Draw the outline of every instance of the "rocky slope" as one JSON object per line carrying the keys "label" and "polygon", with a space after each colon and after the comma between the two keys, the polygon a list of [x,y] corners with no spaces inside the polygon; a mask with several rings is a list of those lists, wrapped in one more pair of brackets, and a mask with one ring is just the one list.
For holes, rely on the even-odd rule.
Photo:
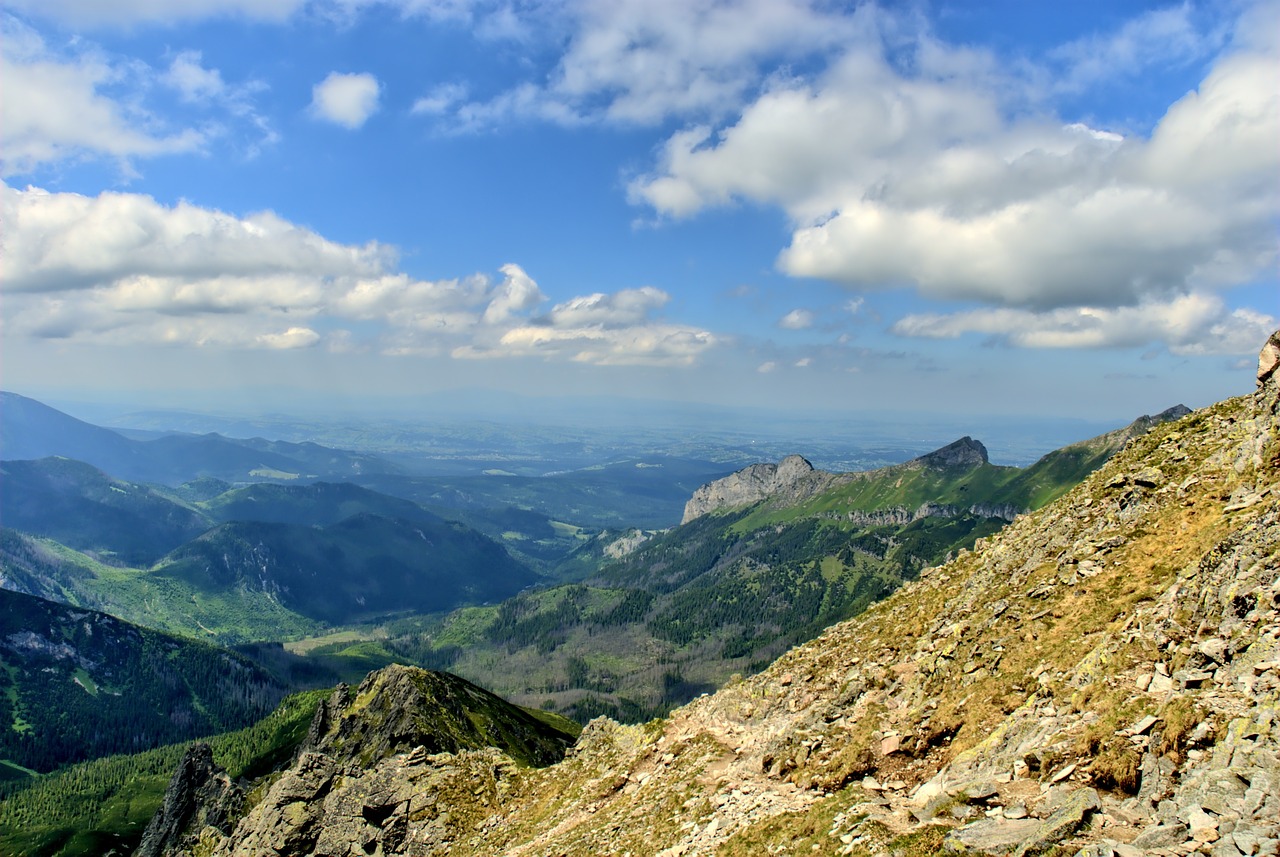
{"label": "rocky slope", "polygon": [[[346,768],[342,788],[296,791],[263,802],[284,809],[269,818],[257,809],[217,846],[217,854],[684,855],[988,853],[1110,855],[1166,854],[1275,855],[1280,845],[1280,501],[1280,337],[1277,331],[1262,358],[1258,394],[1224,402],[1142,435],[1067,495],[913,582],[863,614],[784,656],[765,672],[695,701],[663,720],[629,728],[600,718],[587,727],[564,761],[543,769],[518,768],[492,749],[436,754],[408,749],[367,768]],[[314,839],[289,838],[322,806],[335,818],[364,818],[363,836],[338,838],[325,823]],[[309,778],[316,755],[306,754],[271,789]]]}

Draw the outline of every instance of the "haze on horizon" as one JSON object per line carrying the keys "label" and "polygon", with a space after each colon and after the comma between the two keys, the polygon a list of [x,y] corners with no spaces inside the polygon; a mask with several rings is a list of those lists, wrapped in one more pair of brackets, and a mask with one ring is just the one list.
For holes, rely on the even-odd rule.
{"label": "haze on horizon", "polygon": [[38,398],[264,412],[332,402],[351,408],[456,390],[545,398],[594,396],[791,411],[1064,416],[1121,422],[1182,402],[1194,408],[1247,390],[1248,368],[1280,315],[1276,228],[1280,207],[1280,2],[1081,4],[918,2],[905,7],[798,0],[631,0],[510,3],[506,0],[204,0],[182,3],[9,0],[0,16],[2,205],[0,387]]}

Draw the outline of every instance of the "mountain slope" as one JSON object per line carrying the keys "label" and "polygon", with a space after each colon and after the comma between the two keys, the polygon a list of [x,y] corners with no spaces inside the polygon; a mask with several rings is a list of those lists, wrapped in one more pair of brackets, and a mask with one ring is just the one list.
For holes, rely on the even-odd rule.
{"label": "mountain slope", "polygon": [[87,463],[64,458],[52,457],[30,461],[22,460],[1,462],[0,518],[6,527],[50,538],[112,564],[147,565],[206,530],[212,522],[202,514],[157,493],[151,488],[115,479]]}
{"label": "mountain slope", "polygon": [[967,437],[904,464],[860,473],[834,474],[817,471],[799,455],[775,464],[756,464],[698,489],[688,508],[714,508],[665,533],[597,541],[577,555],[589,569],[583,583],[524,593],[494,608],[472,609],[380,640],[379,647],[393,656],[483,681],[514,701],[547,706],[583,722],[600,713],[634,723],[658,715],[724,683],[734,673],[755,673],[792,646],[807,641],[832,624],[853,617],[928,567],[1002,529],[1034,495],[1061,493],[1115,452],[1126,440],[1186,411],[1180,408],[1050,454],[1028,468],[993,467],[981,443]]}
{"label": "mountain slope", "polygon": [[132,625],[105,614],[75,608],[0,589],[0,745],[0,756],[42,772],[66,763],[122,752],[136,752],[167,743],[239,728],[267,714],[285,693],[276,681],[246,659],[225,650]]}
{"label": "mountain slope", "polygon": [[[446,785],[466,775],[473,761],[464,754],[432,761],[436,784],[389,808],[406,822],[364,828],[366,852],[467,855],[877,853],[1130,854],[1159,849],[1232,855],[1275,853],[1280,836],[1280,467],[1280,330],[1264,353],[1259,394],[1222,403],[1136,439],[1080,485],[866,611],[783,657],[770,668],[645,726],[624,727],[602,719],[589,725],[566,761],[533,775],[505,773],[468,795]],[[237,855],[282,848],[296,828],[252,814],[214,848],[216,854]],[[326,808],[366,805],[400,781],[396,768],[381,766],[315,799]]]}
{"label": "mountain slope", "polygon": [[357,514],[366,514],[409,521],[440,522],[440,518],[412,502],[383,494],[349,483],[318,482],[305,485],[285,485],[273,483],[259,483],[229,490],[200,504],[202,509],[217,522],[246,521],[292,524],[306,526],[329,526]]}
{"label": "mountain slope", "polygon": [[402,521],[360,513],[326,527],[239,521],[220,525],[166,556],[149,572],[152,578],[175,581],[204,593],[253,592],[303,616],[328,623],[343,623],[390,612],[437,612],[463,604],[497,600],[512,595],[538,580],[535,574],[509,556],[498,544],[462,525],[430,520]]}

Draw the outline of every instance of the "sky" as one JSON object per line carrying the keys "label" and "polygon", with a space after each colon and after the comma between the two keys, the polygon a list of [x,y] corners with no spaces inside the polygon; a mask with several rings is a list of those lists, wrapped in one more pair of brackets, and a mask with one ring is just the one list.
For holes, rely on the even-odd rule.
{"label": "sky", "polygon": [[965,2],[847,3],[809,0],[7,0],[0,7],[0,358],[0,386],[29,395],[186,407],[235,405],[246,411],[320,403],[407,402],[444,391],[479,391],[512,397],[609,396],[788,410],[1059,416],[1124,420],[1180,402],[1196,407],[1251,390],[1257,351],[1280,322],[1280,2]]}

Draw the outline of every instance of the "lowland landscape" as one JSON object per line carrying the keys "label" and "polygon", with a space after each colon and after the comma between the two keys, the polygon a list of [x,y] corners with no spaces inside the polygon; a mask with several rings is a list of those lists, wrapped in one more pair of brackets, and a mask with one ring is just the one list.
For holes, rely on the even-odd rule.
{"label": "lowland landscape", "polygon": [[994,465],[983,443],[967,435],[931,450],[884,447],[845,450],[865,466],[826,470],[795,450],[766,462],[724,443],[713,455],[638,447],[598,459],[580,442],[560,454],[578,465],[534,473],[530,455],[499,469],[487,448],[475,472],[378,451],[208,433],[108,430],[15,394],[4,393],[0,509],[0,853],[20,855],[693,854],[1277,854],[1280,838],[1280,331],[1261,352],[1257,392],[1193,412],[1178,405],[1016,466]]}

